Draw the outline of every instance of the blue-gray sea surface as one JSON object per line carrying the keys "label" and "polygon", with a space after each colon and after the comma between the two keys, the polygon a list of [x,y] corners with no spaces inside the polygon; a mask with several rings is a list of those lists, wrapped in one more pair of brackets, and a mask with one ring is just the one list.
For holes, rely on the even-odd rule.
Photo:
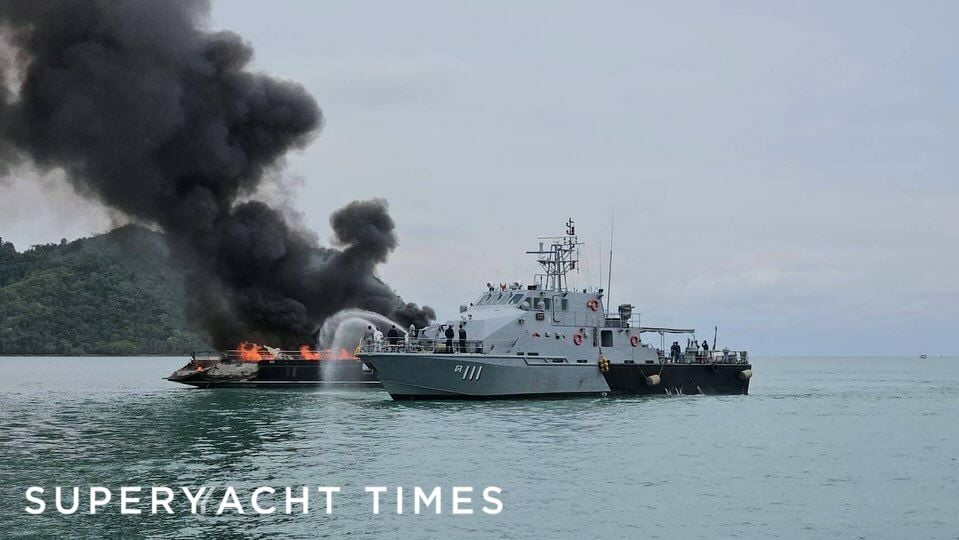
{"label": "blue-gray sea surface", "polygon": [[[0,536],[51,537],[294,537],[539,538],[700,538],[733,537],[818,538],[956,538],[959,530],[959,359],[875,358],[756,358],[749,395],[477,402],[392,402],[384,391],[196,390],[160,380],[185,362],[183,358],[0,358]],[[313,498],[309,514],[225,515],[192,515],[182,496],[174,505],[177,515],[150,515],[148,498],[141,500],[142,515],[119,514],[119,486],[236,486],[249,513],[248,490],[258,486],[340,486],[332,515],[325,515],[322,498]],[[481,494],[474,492],[474,515],[451,515],[451,486],[501,486],[502,513],[483,514]],[[411,515],[409,492],[415,487],[443,487],[442,514]],[[380,515],[373,514],[365,486],[405,487],[407,513],[396,515],[393,495],[384,498]],[[53,508],[53,486],[82,486],[80,512],[64,517]],[[112,488],[114,500],[93,517],[87,513],[88,488],[93,484]],[[25,512],[28,486],[46,487],[47,512],[37,517]]]}

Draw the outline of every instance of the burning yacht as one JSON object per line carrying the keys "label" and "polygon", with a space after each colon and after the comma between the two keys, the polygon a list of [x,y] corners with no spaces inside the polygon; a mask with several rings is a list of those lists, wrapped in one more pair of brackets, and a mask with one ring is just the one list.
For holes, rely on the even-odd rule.
{"label": "burning yacht", "polygon": [[336,349],[316,350],[304,345],[297,350],[286,350],[250,343],[241,343],[236,349],[228,351],[194,353],[187,364],[170,375],[166,380],[202,388],[227,387],[304,387],[319,386],[358,387],[380,387],[374,370],[360,361],[352,352],[346,349]]}

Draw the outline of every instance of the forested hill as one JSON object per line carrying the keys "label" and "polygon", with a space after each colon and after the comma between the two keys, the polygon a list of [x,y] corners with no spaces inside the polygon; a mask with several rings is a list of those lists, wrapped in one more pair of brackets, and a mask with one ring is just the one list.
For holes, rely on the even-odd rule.
{"label": "forested hill", "polygon": [[69,242],[35,246],[21,253],[17,252],[13,244],[0,240],[0,355],[94,355],[180,354],[205,347],[202,339],[188,328],[182,310],[183,298],[182,275],[170,259],[162,234],[129,224],[105,234]]}

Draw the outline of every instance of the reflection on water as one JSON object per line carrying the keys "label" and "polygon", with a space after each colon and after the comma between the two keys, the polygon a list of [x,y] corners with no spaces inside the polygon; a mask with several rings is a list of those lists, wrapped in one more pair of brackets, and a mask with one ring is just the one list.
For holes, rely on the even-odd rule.
{"label": "reflection on water", "polygon": [[[227,535],[255,538],[274,533],[299,538],[366,533],[423,537],[499,536],[520,537],[580,537],[584,527],[594,536],[765,536],[774,531],[783,536],[942,536],[955,532],[959,435],[953,416],[959,402],[959,361],[887,359],[756,359],[751,396],[702,396],[479,402],[393,402],[379,390],[311,391],[238,389],[194,390],[159,380],[184,362],[178,358],[3,359],[0,366],[7,377],[0,381],[0,503],[0,520],[21,534],[44,536],[114,536]],[[236,516],[230,515],[121,516],[116,508],[97,516],[26,515],[24,493],[27,486],[201,486],[297,486],[342,485],[333,517],[314,507],[309,515]],[[373,516],[364,486],[502,486],[505,511],[498,516],[395,515],[387,499],[382,514]]]}

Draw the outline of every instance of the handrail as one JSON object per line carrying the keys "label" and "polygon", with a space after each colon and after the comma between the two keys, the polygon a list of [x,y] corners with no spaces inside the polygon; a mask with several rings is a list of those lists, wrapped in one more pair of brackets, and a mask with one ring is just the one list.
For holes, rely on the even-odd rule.
{"label": "handrail", "polygon": [[663,350],[657,348],[657,352],[660,362],[669,363],[689,363],[712,364],[749,364],[748,351],[740,350],[739,351],[726,349],[706,351],[698,350],[683,351],[677,356],[671,355],[667,356]]}
{"label": "handrail", "polygon": [[[391,341],[388,337],[382,340],[365,340],[352,350],[342,349],[338,351],[302,349],[298,350],[256,349],[255,354],[250,354],[252,350],[210,351],[197,351],[192,354],[193,363],[204,364],[217,361],[240,362],[250,362],[284,360],[356,360],[359,353],[388,352],[425,353],[507,354],[512,353],[520,338],[508,339],[465,340],[463,344],[455,337],[452,341],[452,349],[447,348],[447,338],[412,338],[408,339],[404,336]],[[661,349],[657,348],[658,361],[662,363],[713,364],[749,364],[748,352],[725,349],[709,351],[693,350],[684,350],[677,356],[669,355]]]}
{"label": "handrail", "polygon": [[[398,353],[429,353],[506,354],[511,353],[519,338],[500,340],[465,340],[465,346],[456,338],[452,339],[452,351],[447,348],[447,338],[427,338],[397,339],[395,344],[385,339],[380,341],[367,340],[358,346],[356,352],[361,353],[391,352]],[[728,364],[748,364],[748,352],[727,350],[684,352],[675,358],[666,357],[661,349],[656,348],[660,362],[671,363],[705,363]]]}
{"label": "handrail", "polygon": [[264,360],[313,360],[356,359],[354,350],[342,349],[338,351],[333,351],[329,349],[321,350],[303,348],[294,350],[288,349],[279,349],[262,347],[218,351],[194,351],[191,356],[193,362],[224,361],[233,362],[237,361],[256,362]]}
{"label": "handrail", "polygon": [[[407,339],[401,336],[393,343],[387,338],[380,341],[366,340],[358,345],[357,352],[401,352],[424,353],[453,353],[488,354],[496,352],[509,352],[520,338],[506,339],[492,339],[472,340],[468,339],[462,342],[457,338],[450,340],[444,337],[440,338],[432,338],[428,337]],[[447,341],[452,341],[452,351],[447,348]]]}

